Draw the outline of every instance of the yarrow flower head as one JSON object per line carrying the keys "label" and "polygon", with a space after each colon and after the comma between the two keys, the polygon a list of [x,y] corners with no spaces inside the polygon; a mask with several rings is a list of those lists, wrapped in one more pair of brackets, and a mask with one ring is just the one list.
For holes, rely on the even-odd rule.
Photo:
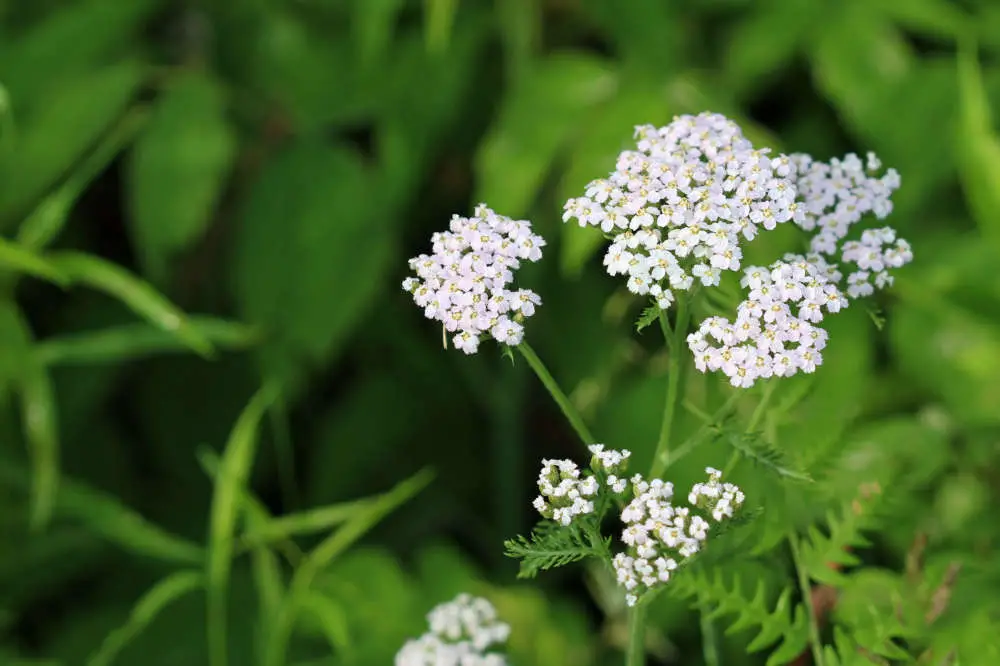
{"label": "yarrow flower head", "polygon": [[523,261],[535,262],[541,258],[545,240],[533,233],[529,221],[515,220],[498,214],[481,203],[470,218],[453,215],[448,231],[432,234],[432,252],[412,258],[408,265],[417,275],[406,278],[402,285],[429,319],[441,322],[446,332],[451,333],[454,345],[467,354],[475,353],[483,336],[488,336],[505,345],[517,345],[523,340],[523,321],[534,313],[541,300],[535,292],[525,289],[511,289],[515,273]]}
{"label": "yarrow flower head", "polygon": [[543,517],[568,527],[577,516],[592,514],[595,510],[594,500],[600,489],[602,481],[616,493],[624,493],[627,483],[616,475],[624,470],[630,455],[629,451],[606,450],[600,443],[589,447],[593,455],[591,467],[595,473],[582,474],[574,461],[544,459],[537,483],[540,494],[532,504]]}
{"label": "yarrow flower head", "polygon": [[897,238],[895,230],[889,227],[863,231],[860,241],[845,241],[852,227],[870,212],[879,220],[885,219],[893,210],[891,195],[900,187],[900,175],[891,167],[881,174],[882,164],[874,153],[868,152],[865,162],[853,153],[826,163],[817,161],[808,155],[796,154],[790,156],[794,179],[800,202],[794,220],[799,227],[813,233],[810,243],[810,257],[822,256],[831,263],[850,264],[857,269],[846,275],[847,291],[850,298],[864,297],[892,284],[892,277],[888,271],[909,263],[913,257],[910,246],[905,240]]}
{"label": "yarrow flower head", "polygon": [[796,207],[791,165],[785,156],[771,157],[768,149],[755,149],[736,124],[719,114],[705,113],[681,116],[665,127],[640,126],[636,128],[637,148],[620,153],[615,171],[607,178],[590,182],[584,196],[566,201],[563,220],[576,219],[581,226],[596,226],[613,238],[603,260],[609,274],[626,276],[628,290],[640,295],[649,295],[664,309],[672,304],[674,290],[689,290],[697,278],[705,286],[718,286],[722,270],[740,270],[742,257],[740,239],[753,240],[761,227],[768,230],[793,218]]}
{"label": "yarrow flower head", "polygon": [[697,330],[688,336],[687,341],[694,356],[696,368],[701,371],[722,371],[733,386],[745,388],[753,385],[757,379],[778,376],[788,377],[800,372],[812,373],[822,362],[822,352],[829,338],[826,330],[818,326],[825,312],[836,312],[848,305],[848,300],[836,285],[837,272],[819,256],[809,258],[790,254],[768,267],[752,266],[745,269],[741,285],[749,290],[747,299],[738,305],[735,323],[717,316],[704,319]]}
{"label": "yarrow flower head", "polygon": [[671,483],[656,479],[647,482],[639,474],[632,478],[633,499],[622,510],[621,519],[625,526],[621,538],[627,549],[615,555],[612,562],[618,583],[626,589],[626,604],[633,606],[643,594],[670,581],[673,573],[684,561],[699,552],[708,536],[712,524],[698,512],[704,511],[717,523],[732,517],[744,502],[744,494],[733,484],[722,484],[720,471],[708,467],[709,482],[695,484],[688,497],[690,506],[678,506],[673,503],[674,489]]}
{"label": "yarrow flower head", "polygon": [[497,612],[488,600],[461,593],[453,600],[435,607],[427,616],[429,631],[419,638],[407,641],[395,657],[395,666],[508,666],[505,657],[490,650],[505,643],[510,633],[510,626],[498,620]]}

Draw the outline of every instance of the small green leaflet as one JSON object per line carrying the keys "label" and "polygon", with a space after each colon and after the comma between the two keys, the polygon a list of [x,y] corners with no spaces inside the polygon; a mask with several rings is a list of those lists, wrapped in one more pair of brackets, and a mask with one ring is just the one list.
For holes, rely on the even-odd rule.
{"label": "small green leaflet", "polygon": [[636,331],[640,332],[645,328],[653,324],[657,319],[661,311],[658,305],[654,304],[644,308],[636,323]]}
{"label": "small green leaflet", "polygon": [[[602,556],[602,550],[589,543],[586,536],[578,525],[564,526],[548,521],[539,524],[531,534],[530,539],[520,536],[504,542],[506,556],[521,560],[518,578],[533,578],[541,571],[567,565],[582,560],[589,556]],[[603,543],[605,553],[610,546],[610,543]]]}
{"label": "small green leaflet", "polygon": [[884,313],[881,309],[877,309],[871,307],[867,308],[867,312],[877,329],[881,332],[884,328],[886,321]]}
{"label": "small green leaflet", "polygon": [[788,462],[784,452],[765,440],[755,433],[744,434],[733,431],[724,431],[731,445],[744,456],[756,464],[763,466],[779,476],[791,479],[810,483],[815,482],[813,478],[804,472],[792,468]]}

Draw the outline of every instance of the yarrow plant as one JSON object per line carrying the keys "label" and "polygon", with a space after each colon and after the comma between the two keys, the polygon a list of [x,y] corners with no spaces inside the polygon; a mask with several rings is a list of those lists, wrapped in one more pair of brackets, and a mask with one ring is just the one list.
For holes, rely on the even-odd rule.
{"label": "yarrow plant", "polygon": [[[541,302],[534,292],[510,286],[522,261],[539,261],[544,241],[532,232],[530,222],[509,219],[480,204],[471,218],[453,217],[449,230],[432,236],[432,253],[410,260],[415,275],[402,284],[429,318],[441,322],[457,348],[473,354],[486,336],[521,352],[587,447],[591,458],[584,469],[571,459],[542,459],[534,504],[541,519],[529,535],[505,541],[506,554],[520,560],[520,577],[590,558],[603,562],[630,610],[626,666],[641,666],[645,653],[645,609],[653,599],[713,548],[713,538],[749,517],[744,505],[755,500],[729,479],[743,458],[766,467],[784,482],[810,482],[811,478],[788,463],[775,443],[759,432],[778,379],[820,368],[829,336],[822,323],[857,300],[893,285],[893,272],[913,260],[912,248],[890,226],[854,231],[868,215],[883,221],[892,211],[891,195],[900,187],[900,175],[869,153],[864,161],[852,154],[825,163],[803,154],[780,154],[752,145],[735,122],[717,113],[679,116],[665,127],[637,126],[634,146],[621,152],[612,171],[564,204],[563,221],[599,229],[609,242],[602,260],[607,274],[624,279],[627,291],[648,301],[638,329],[658,319],[668,348],[669,368],[660,429],[648,474],[626,472],[634,455],[596,443],[578,411],[527,342],[523,323]],[[713,414],[696,411],[705,423],[682,443],[676,442],[676,415],[684,401],[687,364],[704,373],[722,373],[736,390]],[[759,594],[741,623],[764,622],[768,645],[785,632],[783,647],[771,659],[794,658],[807,642],[818,666],[823,666],[823,647],[814,616],[787,618],[781,606],[771,616]],[[734,445],[723,471],[708,466],[708,479],[694,484],[685,498],[677,498],[667,474],[673,464],[699,444],[720,434]],[[788,222],[803,232],[802,248],[764,265],[743,266],[745,245]],[[433,633],[403,648],[411,660],[396,664],[457,663],[439,655],[442,634]],[[733,313],[722,312],[708,290],[721,286],[724,273],[735,273],[744,295]],[[721,425],[759,380],[767,383],[744,429]],[[804,597],[810,574],[796,534],[786,535]],[[702,583],[698,595],[714,590],[716,583]],[[452,631],[448,637],[471,636],[472,632]],[[706,313],[692,328],[692,313]]]}
{"label": "yarrow plant", "polygon": [[430,611],[427,617],[429,630],[419,638],[407,641],[396,655],[395,666],[506,666],[508,662],[502,654],[494,651],[505,643],[510,633],[509,625],[499,620],[496,610],[488,600],[463,593],[451,601],[441,604]]}

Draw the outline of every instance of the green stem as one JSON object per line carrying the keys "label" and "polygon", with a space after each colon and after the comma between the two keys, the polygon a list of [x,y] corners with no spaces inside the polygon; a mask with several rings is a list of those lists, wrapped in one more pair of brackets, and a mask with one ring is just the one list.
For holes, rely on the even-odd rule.
{"label": "green stem", "polygon": [[681,388],[684,377],[684,355],[682,351],[690,319],[690,313],[685,299],[679,297],[676,302],[677,310],[677,320],[672,330],[665,311],[660,311],[659,319],[668,348],[669,358],[668,381],[660,432],[650,474],[650,478],[660,478],[670,461],[670,443],[674,420],[681,396]]}
{"label": "green stem", "polygon": [[626,657],[626,666],[645,666],[646,604],[640,602],[630,610],[629,617],[629,639]]}
{"label": "green stem", "polygon": [[[772,381],[766,384],[761,399],[756,406],[747,425],[744,432],[748,435],[756,430],[765,415],[774,393],[778,382]],[[726,466],[723,471],[724,477],[729,475],[739,460],[740,456],[739,450],[734,449]]]}
{"label": "green stem", "polygon": [[814,666],[825,666],[819,629],[814,606],[812,602],[811,586],[804,568],[801,563],[801,557],[797,537],[794,533],[789,536],[789,542],[800,589],[806,606],[809,619],[809,640],[812,653]]}
{"label": "green stem", "polygon": [[710,433],[712,428],[721,422],[743,395],[739,392],[733,392],[722,406],[710,415],[702,415],[703,423],[695,433],[673,452],[664,468],[664,472],[701,444]]}
{"label": "green stem", "polygon": [[595,439],[584,422],[582,418],[541,360],[527,342],[522,342],[517,348],[559,407],[574,430],[586,446],[595,443]]}

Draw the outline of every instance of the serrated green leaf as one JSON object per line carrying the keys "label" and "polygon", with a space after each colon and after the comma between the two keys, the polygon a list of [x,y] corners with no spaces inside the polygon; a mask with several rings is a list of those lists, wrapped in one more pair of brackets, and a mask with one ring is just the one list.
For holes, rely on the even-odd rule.
{"label": "serrated green leaf", "polygon": [[656,322],[659,317],[662,310],[658,305],[652,305],[644,308],[636,322],[635,326],[637,332],[641,332],[642,330]]}
{"label": "serrated green leaf", "polygon": [[527,579],[534,578],[541,571],[568,565],[591,556],[599,556],[603,553],[594,547],[578,524],[564,526],[549,522],[543,522],[533,530],[529,538],[520,535],[504,542],[505,556],[521,560],[518,578]]}
{"label": "serrated green leaf", "polygon": [[273,159],[258,178],[244,208],[233,273],[234,291],[244,319],[260,326],[268,339],[261,349],[264,373],[285,380],[296,380],[303,368],[332,359],[384,287],[383,278],[390,265],[394,240],[386,210],[380,205],[375,185],[357,155],[345,148],[331,147],[314,140],[302,140]]}
{"label": "serrated green leaf", "polygon": [[128,165],[128,199],[132,232],[147,271],[154,283],[166,279],[167,263],[174,253],[183,250],[200,238],[211,220],[236,154],[236,135],[226,116],[226,97],[221,85],[204,71],[191,70],[171,81],[159,100],[148,125],[133,147]]}
{"label": "serrated green leaf", "polygon": [[755,433],[745,434],[738,431],[729,431],[727,439],[731,445],[745,457],[754,463],[781,477],[792,480],[813,483],[814,479],[804,471],[796,470],[784,452]]}

